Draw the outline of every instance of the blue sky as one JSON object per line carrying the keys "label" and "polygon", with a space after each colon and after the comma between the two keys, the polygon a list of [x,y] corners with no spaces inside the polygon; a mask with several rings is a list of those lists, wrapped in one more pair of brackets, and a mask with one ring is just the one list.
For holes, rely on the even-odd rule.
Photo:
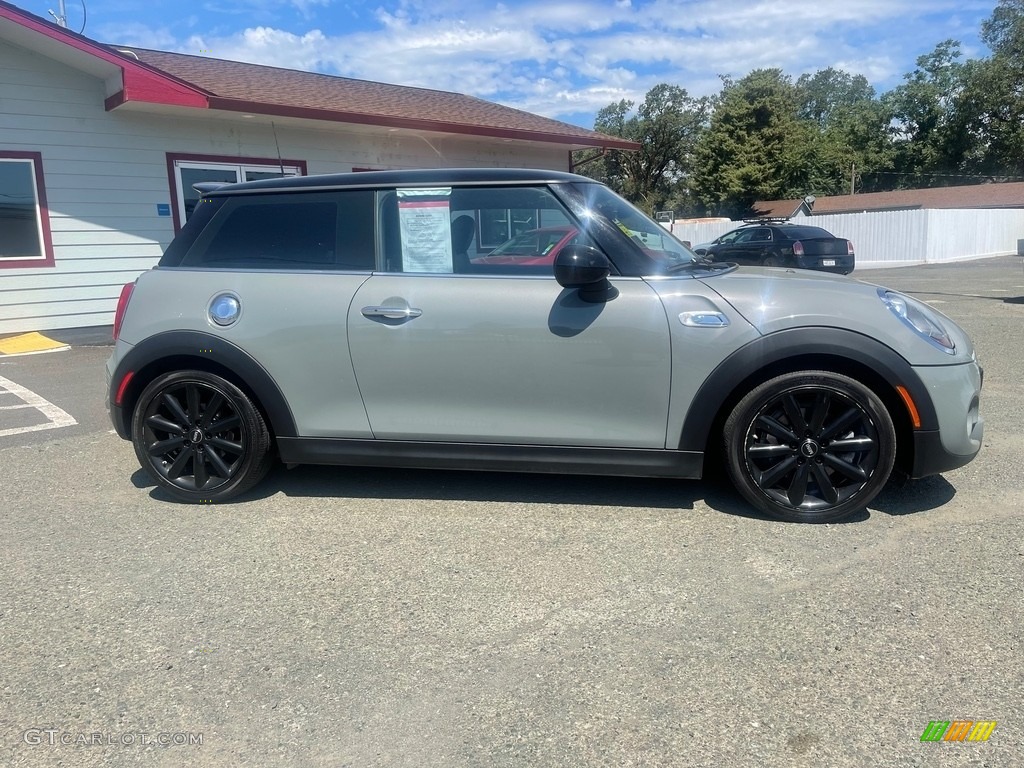
{"label": "blue sky", "polygon": [[[464,93],[587,127],[601,107],[624,98],[639,102],[648,89],[661,82],[682,86],[696,97],[720,91],[719,74],[740,78],[755,68],[778,67],[795,78],[831,66],[865,76],[880,94],[900,83],[904,74],[914,69],[916,58],[947,38],[958,39],[969,58],[989,55],[978,39],[981,22],[990,16],[997,0],[674,0],[531,0],[500,2],[473,0],[206,0],[148,0],[85,0],[88,15],[83,33],[96,40]],[[42,16],[58,8],[58,0],[15,0],[22,8]],[[83,26],[82,0],[65,0],[69,28],[77,31]]]}

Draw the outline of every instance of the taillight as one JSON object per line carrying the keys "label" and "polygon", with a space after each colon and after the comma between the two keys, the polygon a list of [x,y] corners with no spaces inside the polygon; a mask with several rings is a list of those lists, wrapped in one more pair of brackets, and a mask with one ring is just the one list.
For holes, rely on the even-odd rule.
{"label": "taillight", "polygon": [[113,327],[113,340],[117,342],[126,310],[136,283],[132,282],[124,285],[121,290],[116,308]]}
{"label": "taillight", "polygon": [[804,247],[800,241],[794,241],[792,248],[794,256],[804,256]]}
{"label": "taillight", "polygon": [[852,242],[853,241],[847,241],[848,255],[853,256],[854,254],[854,246]]}

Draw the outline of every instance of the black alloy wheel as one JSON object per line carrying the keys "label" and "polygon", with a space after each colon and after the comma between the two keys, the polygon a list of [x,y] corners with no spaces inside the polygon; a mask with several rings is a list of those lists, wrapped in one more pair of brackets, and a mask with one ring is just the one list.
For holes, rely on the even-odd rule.
{"label": "black alloy wheel", "polygon": [[797,522],[835,522],[868,505],[887,482],[895,460],[896,438],[891,417],[881,400],[869,388],[849,377],[825,371],[806,371],[782,375],[758,386],[740,401],[725,423],[724,434],[729,475],[742,495],[761,511],[776,518]]}
{"label": "black alloy wheel", "polygon": [[192,502],[223,501],[248,489],[264,476],[271,463],[269,433],[262,415],[246,394],[235,385],[219,376],[201,371],[179,371],[160,376],[146,387],[136,404],[133,420],[133,443],[140,463],[160,486],[179,499]]}

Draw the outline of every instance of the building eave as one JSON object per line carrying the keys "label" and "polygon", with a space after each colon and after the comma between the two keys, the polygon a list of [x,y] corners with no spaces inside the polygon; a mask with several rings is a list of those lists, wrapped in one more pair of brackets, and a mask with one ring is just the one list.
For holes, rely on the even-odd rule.
{"label": "building eave", "polygon": [[218,96],[196,85],[143,62],[131,51],[103,45],[0,0],[0,38],[100,78],[104,81],[106,95],[104,106],[107,112],[134,105],[145,110],[145,105],[306,119],[329,123],[358,125],[558,145],[573,151],[594,147],[630,151],[641,149],[638,143],[597,133],[589,135],[461,122],[278,104]]}
{"label": "building eave", "polygon": [[598,136],[590,137],[498,127],[370,114],[264,103],[212,96],[207,99],[209,108],[244,114],[253,114],[308,119],[328,122],[375,126],[433,132],[518,140],[566,145],[572,148],[603,147],[635,151],[641,145],[625,140],[611,140]]}
{"label": "building eave", "polygon": [[107,109],[128,101],[137,101],[203,108],[208,107],[208,94],[192,85],[161,72],[103,45],[4,2],[0,1],[0,36],[24,47],[101,78],[108,83]]}

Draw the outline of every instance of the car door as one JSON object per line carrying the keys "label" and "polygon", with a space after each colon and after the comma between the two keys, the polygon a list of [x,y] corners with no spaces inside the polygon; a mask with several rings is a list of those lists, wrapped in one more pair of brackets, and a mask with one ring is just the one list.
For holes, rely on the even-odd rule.
{"label": "car door", "polygon": [[771,229],[767,227],[758,227],[752,229],[745,256],[746,260],[745,263],[756,265],[763,265],[772,249],[773,243],[773,234]]}
{"label": "car door", "polygon": [[725,247],[719,250],[716,260],[734,262],[743,265],[758,265],[762,263],[766,249],[771,243],[771,230],[763,227],[749,227],[737,231],[736,237]]}
{"label": "car door", "polygon": [[731,233],[725,237],[715,249],[715,261],[724,262],[733,262],[741,264],[751,264],[751,241],[754,230],[749,228],[744,228]]}
{"label": "car door", "polygon": [[[487,263],[488,248],[480,246],[480,224],[501,219],[495,211],[532,211],[532,229],[568,223],[571,218],[551,192],[542,187],[452,188],[403,197],[401,191],[380,195],[384,270],[373,275],[358,289],[348,314],[349,343],[357,381],[375,439],[552,445],[664,448],[672,361],[666,315],[657,294],[640,278],[613,278],[616,298],[597,304],[581,301],[576,290],[564,289],[554,279],[552,265],[538,265],[527,253],[520,264]],[[469,243],[452,243],[452,221],[470,215],[477,225]],[[496,235],[490,227],[486,239],[491,246]]]}

